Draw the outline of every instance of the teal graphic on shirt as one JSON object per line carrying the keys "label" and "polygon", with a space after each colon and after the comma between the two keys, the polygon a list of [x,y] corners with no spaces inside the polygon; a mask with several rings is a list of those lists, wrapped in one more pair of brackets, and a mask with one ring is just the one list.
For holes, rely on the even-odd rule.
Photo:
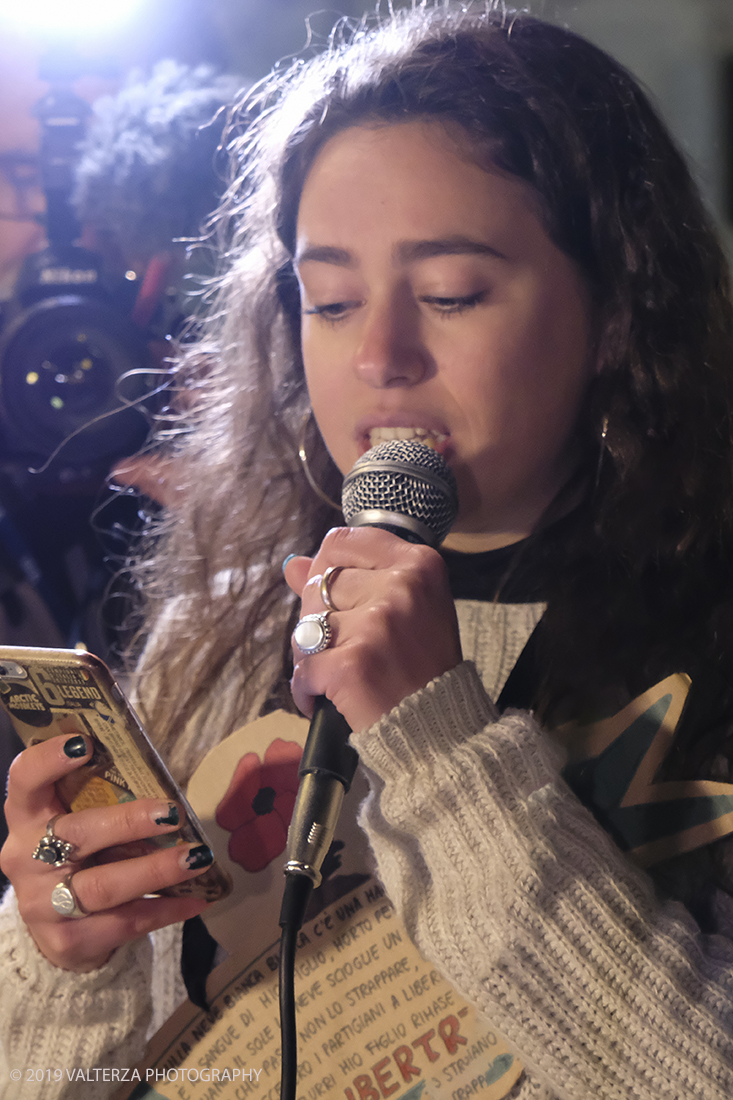
{"label": "teal graphic on shirt", "polygon": [[586,724],[566,724],[554,734],[567,749],[569,758],[562,774],[570,787],[620,845],[641,866],[646,867],[677,854],[695,849],[733,832],[733,784],[703,780],[655,782],[655,778],[670,746],[690,688],[690,678],[678,672],[653,686],[613,716]]}

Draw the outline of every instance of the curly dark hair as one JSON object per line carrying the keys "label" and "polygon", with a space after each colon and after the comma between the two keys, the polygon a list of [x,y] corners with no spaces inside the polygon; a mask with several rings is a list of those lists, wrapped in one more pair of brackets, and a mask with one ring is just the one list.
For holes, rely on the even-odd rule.
{"label": "curly dark hair", "polygon": [[215,172],[216,156],[225,119],[224,109],[244,83],[231,75],[219,74],[206,64],[192,68],[168,59],[158,62],[147,77],[135,70],[117,95],[101,97],[94,105],[94,113],[75,173],[76,183],[73,199],[80,221],[114,233],[127,249],[147,251],[166,250],[175,238],[198,236],[202,221],[218,203],[223,187]]}
{"label": "curly dark hair", "polygon": [[[428,117],[462,128],[476,163],[497,166],[532,185],[540,200],[548,236],[580,267],[592,294],[599,321],[599,371],[579,421],[584,497],[546,615],[548,669],[542,704],[546,717],[559,717],[566,697],[592,696],[614,679],[632,688],[657,669],[689,668],[692,653],[733,674],[733,601],[728,574],[733,555],[733,310],[726,262],[687,165],[646,96],[628,72],[600,49],[567,30],[490,4],[474,8],[441,3],[393,13],[375,30],[342,28],[325,54],[262,83],[242,106],[231,144],[238,170],[222,209],[220,251],[230,257],[201,352],[217,357],[209,397],[197,408],[198,427],[180,452],[199,488],[160,546],[159,570],[177,564],[180,595],[212,581],[183,576],[181,561],[234,566],[259,579],[231,583],[225,605],[198,599],[189,622],[155,656],[165,680],[186,666],[186,628],[201,671],[189,678],[168,715],[169,728],[178,729],[235,651],[239,667],[263,663],[249,641],[259,631],[273,655],[290,613],[274,558],[300,530],[300,550],[310,553],[323,537],[330,518],[304,483],[294,460],[298,424],[307,404],[298,340],[298,307],[291,262],[299,195],[310,166],[325,141],[346,127]],[[239,493],[237,521],[202,496],[200,466],[217,432],[237,461],[216,499]],[[335,474],[319,436],[313,435],[314,461],[333,491]],[[201,641],[215,626],[218,633],[202,659]],[[244,673],[241,698],[254,701]],[[278,599],[285,610],[273,618]]]}

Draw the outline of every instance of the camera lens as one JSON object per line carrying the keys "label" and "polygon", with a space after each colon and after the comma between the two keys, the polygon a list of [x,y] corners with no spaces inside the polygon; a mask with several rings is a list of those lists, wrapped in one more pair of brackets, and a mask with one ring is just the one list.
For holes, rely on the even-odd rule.
{"label": "camera lens", "polygon": [[63,448],[64,461],[85,462],[131,453],[143,444],[149,424],[141,410],[128,408],[126,403],[142,399],[150,389],[149,375],[141,374],[120,380],[124,374],[147,366],[147,350],[142,336],[129,320],[102,301],[72,295],[41,300],[19,317],[4,336],[0,372],[1,415],[13,449],[47,458],[59,444],[81,429]]}

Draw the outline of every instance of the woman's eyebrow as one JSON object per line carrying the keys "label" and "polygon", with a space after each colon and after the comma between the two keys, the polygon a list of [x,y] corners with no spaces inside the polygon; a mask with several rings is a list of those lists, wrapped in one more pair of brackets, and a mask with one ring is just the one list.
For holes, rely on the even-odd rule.
{"label": "woman's eyebrow", "polygon": [[[396,265],[403,265],[438,256],[467,254],[484,255],[506,260],[507,256],[494,247],[483,242],[460,235],[445,238],[405,241],[395,246],[394,259]],[[357,266],[354,256],[346,249],[325,245],[312,245],[306,247],[295,257],[295,263],[299,265],[308,262],[318,262],[352,268]]]}
{"label": "woman's eyebrow", "polygon": [[295,256],[294,264],[299,265],[305,262],[318,262],[347,267],[356,267],[354,258],[348,250],[332,246],[325,246],[312,245],[305,248]]}
{"label": "woman's eyebrow", "polygon": [[467,254],[486,255],[505,260],[507,256],[494,247],[483,242],[461,235],[457,235],[444,238],[401,242],[394,250],[395,259],[398,264],[406,264],[437,256]]}

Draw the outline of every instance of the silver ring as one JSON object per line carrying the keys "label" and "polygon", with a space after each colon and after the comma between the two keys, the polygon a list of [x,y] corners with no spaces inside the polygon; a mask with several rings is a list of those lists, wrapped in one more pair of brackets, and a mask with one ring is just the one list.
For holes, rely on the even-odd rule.
{"label": "silver ring", "polygon": [[82,908],[72,886],[73,873],[69,873],[62,882],[56,885],[51,896],[51,905],[55,912],[62,917],[73,919],[79,919],[89,914]]}
{"label": "silver ring", "polygon": [[320,594],[324,604],[328,610],[336,612],[339,610],[333,601],[331,593],[331,586],[337,574],[342,570],[343,566],[329,566],[322,575],[319,587]]}
{"label": "silver ring", "polygon": [[304,655],[314,655],[328,648],[332,641],[333,632],[328,620],[329,610],[321,613],[307,615],[298,621],[293,632],[293,640]]}
{"label": "silver ring", "polygon": [[56,836],[54,832],[54,826],[59,817],[64,816],[60,814],[51,818],[46,827],[46,834],[42,837],[33,853],[33,858],[41,861],[56,868],[60,868],[73,860],[76,846]]}

